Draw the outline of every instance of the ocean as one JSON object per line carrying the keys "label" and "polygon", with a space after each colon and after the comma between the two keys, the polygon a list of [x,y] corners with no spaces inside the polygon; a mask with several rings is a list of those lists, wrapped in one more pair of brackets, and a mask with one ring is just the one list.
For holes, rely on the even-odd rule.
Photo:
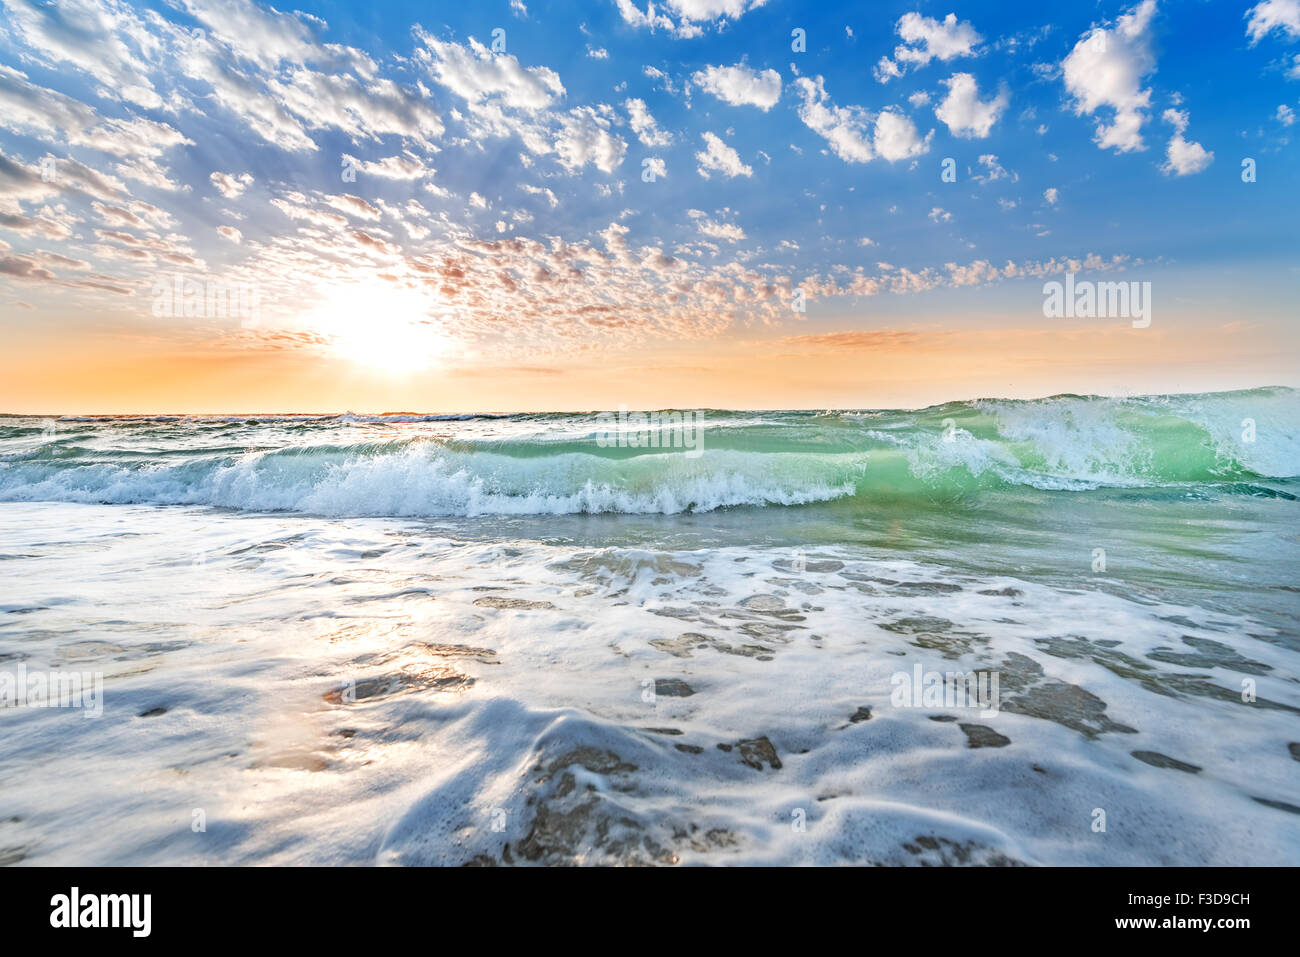
{"label": "ocean", "polygon": [[1215,394],[957,401],[921,410],[701,411],[697,448],[603,442],[609,417],[592,414],[0,417],[0,864],[1290,864],[1300,858],[1300,391],[1268,388]]}

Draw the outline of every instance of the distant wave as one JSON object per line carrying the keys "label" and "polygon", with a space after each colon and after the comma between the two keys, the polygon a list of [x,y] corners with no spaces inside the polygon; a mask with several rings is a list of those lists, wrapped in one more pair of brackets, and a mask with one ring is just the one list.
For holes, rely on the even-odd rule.
{"label": "distant wave", "polygon": [[1274,388],[1225,393],[1125,398],[1061,396],[1037,400],[980,400],[950,403],[917,411],[708,413],[701,456],[655,449],[600,448],[595,441],[595,418],[591,414],[255,416],[67,418],[51,431],[46,420],[10,417],[0,420],[0,501],[53,501],[215,506],[347,516],[457,516],[596,513],[667,514],[741,506],[793,506],[857,498],[965,496],[1014,487],[1078,493],[1094,489],[1202,486],[1291,494],[1273,487],[1300,474],[1300,391]]}

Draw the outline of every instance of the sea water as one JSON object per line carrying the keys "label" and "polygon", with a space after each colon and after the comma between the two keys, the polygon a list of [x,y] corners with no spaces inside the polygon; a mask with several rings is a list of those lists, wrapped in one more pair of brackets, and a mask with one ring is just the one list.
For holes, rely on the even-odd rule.
{"label": "sea water", "polygon": [[[0,862],[13,863],[1285,864],[1300,860],[1300,524],[1300,392],[1279,388],[1204,395],[963,401],[917,411],[703,412],[700,452],[600,441],[600,414],[0,417],[0,679]],[[24,697],[16,676],[49,688],[98,685],[97,698]]]}

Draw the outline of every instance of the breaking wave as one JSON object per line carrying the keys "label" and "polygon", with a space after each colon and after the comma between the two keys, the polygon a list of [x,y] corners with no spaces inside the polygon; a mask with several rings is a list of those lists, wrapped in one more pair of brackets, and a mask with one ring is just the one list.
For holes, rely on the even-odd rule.
{"label": "breaking wave", "polygon": [[667,514],[741,506],[792,506],[859,498],[968,496],[1018,487],[1068,493],[1110,488],[1204,488],[1292,497],[1285,487],[1300,471],[1300,391],[1277,387],[1226,393],[1110,398],[1066,395],[1037,400],[980,400],[950,403],[917,411],[706,412],[701,454],[692,456],[679,449],[600,447],[594,414],[481,415],[187,416],[0,418],[0,500],[209,506],[347,516],[457,516],[600,513]]}

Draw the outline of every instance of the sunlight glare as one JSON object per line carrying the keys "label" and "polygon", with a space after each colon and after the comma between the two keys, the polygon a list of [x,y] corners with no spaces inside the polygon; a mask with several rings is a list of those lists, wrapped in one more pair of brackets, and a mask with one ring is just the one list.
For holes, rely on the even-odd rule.
{"label": "sunlight glare", "polygon": [[357,363],[392,372],[413,371],[428,367],[437,359],[440,336],[437,326],[430,324],[427,314],[431,304],[420,292],[381,282],[373,282],[334,287],[328,294],[327,301],[311,313],[311,328],[330,337],[333,353]]}

